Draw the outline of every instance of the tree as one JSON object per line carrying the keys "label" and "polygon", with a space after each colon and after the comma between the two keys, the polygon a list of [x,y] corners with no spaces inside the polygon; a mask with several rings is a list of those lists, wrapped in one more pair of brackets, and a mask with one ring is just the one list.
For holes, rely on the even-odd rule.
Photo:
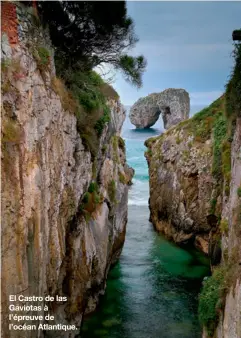
{"label": "tree", "polygon": [[138,40],[134,32],[134,25],[132,19],[127,14],[126,1],[38,1],[38,9],[42,22],[48,25],[52,42],[56,49],[56,57],[60,66],[58,70],[69,68],[69,67],[84,70],[89,70],[104,63],[110,64],[123,72],[126,79],[138,87],[142,84],[141,78],[146,66],[146,62],[143,56],[135,57],[129,56],[125,53],[136,44]]}

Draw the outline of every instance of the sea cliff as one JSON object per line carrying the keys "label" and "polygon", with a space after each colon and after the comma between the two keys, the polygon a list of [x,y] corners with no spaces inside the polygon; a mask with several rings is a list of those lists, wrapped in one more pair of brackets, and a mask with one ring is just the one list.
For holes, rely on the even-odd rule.
{"label": "sea cliff", "polygon": [[[100,116],[94,127],[99,141],[92,145],[90,135],[82,133],[78,118],[71,109],[74,102],[61,80],[56,77],[53,50],[47,32],[40,27],[33,26],[32,14],[27,13],[25,7],[18,4],[5,3],[3,10],[6,17],[11,11],[11,19],[16,27],[14,41],[11,34],[4,34],[2,38],[2,234],[2,330],[4,337],[23,337],[21,331],[9,330],[9,295],[40,296],[66,297],[67,301],[56,301],[49,303],[38,301],[33,304],[42,308],[38,315],[44,315],[44,305],[48,305],[49,311],[55,318],[50,324],[75,324],[78,330],[84,315],[94,310],[100,295],[104,293],[107,275],[111,265],[117,261],[124,243],[126,230],[128,189],[133,173],[126,163],[125,144],[120,134],[125,117],[125,111],[117,96],[106,96],[106,111],[109,119],[104,119]],[[24,337],[76,337],[77,331],[36,331],[24,331]],[[87,115],[85,125],[92,127]],[[38,325],[47,321],[37,321],[31,323]],[[27,301],[20,305],[30,305]],[[37,314],[31,311],[27,315]]]}

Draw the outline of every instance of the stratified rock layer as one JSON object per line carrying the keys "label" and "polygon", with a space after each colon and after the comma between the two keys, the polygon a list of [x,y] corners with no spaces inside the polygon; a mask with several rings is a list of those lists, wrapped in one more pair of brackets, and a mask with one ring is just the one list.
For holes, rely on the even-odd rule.
{"label": "stratified rock layer", "polygon": [[190,101],[189,94],[183,89],[175,89],[169,88],[160,93],[156,93],[148,95],[147,97],[141,98],[132,106],[129,115],[131,123],[135,125],[138,128],[148,128],[155,124],[161,113],[163,120],[164,128],[167,129],[175,125],[189,117],[190,107]]}

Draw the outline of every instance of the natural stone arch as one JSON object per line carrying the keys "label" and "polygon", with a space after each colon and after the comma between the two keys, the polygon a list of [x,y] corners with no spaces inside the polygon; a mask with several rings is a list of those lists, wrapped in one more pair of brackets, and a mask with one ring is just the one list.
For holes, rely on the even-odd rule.
{"label": "natural stone arch", "polygon": [[156,93],[148,95],[147,97],[141,98],[131,107],[129,116],[131,123],[135,125],[137,129],[138,128],[148,128],[155,124],[161,113],[163,120],[164,128],[167,129],[176,124],[189,117],[190,107],[190,101],[189,94],[183,89],[175,89],[169,88],[160,93]]}

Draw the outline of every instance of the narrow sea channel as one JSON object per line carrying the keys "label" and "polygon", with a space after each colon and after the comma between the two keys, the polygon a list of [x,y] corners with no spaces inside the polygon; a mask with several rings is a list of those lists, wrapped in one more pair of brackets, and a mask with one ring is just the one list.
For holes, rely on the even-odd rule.
{"label": "narrow sea channel", "polygon": [[190,338],[201,338],[201,329],[198,322],[197,313],[197,299],[203,277],[209,274],[209,264],[207,258],[196,250],[187,251],[166,240],[163,236],[155,232],[149,221],[149,211],[148,204],[149,192],[147,163],[144,157],[144,140],[149,137],[160,134],[160,130],[154,129],[139,131],[126,128],[123,133],[126,143],[128,164],[135,169],[134,183],[130,190],[128,208],[129,212],[126,239],[122,254],[119,261],[109,273],[106,292],[102,298],[96,312],[84,321],[81,338]]}

